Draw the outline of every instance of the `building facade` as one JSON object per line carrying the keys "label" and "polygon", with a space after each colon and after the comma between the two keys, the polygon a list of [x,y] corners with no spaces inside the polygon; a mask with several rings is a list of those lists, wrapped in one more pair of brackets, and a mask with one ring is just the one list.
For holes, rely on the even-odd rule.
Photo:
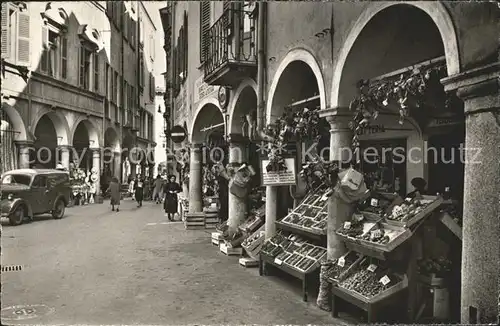
{"label": "building facade", "polygon": [[[55,168],[59,163],[69,169],[71,164],[107,177],[115,175],[123,182],[128,178],[122,170],[122,162],[128,160],[129,152],[135,147],[146,149],[154,146],[154,90],[153,65],[155,58],[153,39],[155,28],[142,2],[87,1],[87,2],[2,2],[2,151],[10,156],[2,162],[2,171],[16,168],[39,167]],[[147,166],[146,160],[138,161],[136,165]],[[137,170],[129,168],[129,174],[135,174]]]}
{"label": "building facade", "polygon": [[[262,127],[282,114],[286,106],[302,101],[308,105],[318,107],[331,126],[330,159],[343,159],[338,149],[351,146],[352,135],[348,127],[350,102],[358,93],[357,81],[393,76],[428,65],[442,65],[446,74],[440,79],[445,91],[456,94],[462,103],[456,106],[461,111],[463,132],[455,140],[481,149],[481,165],[465,162],[458,185],[463,202],[462,278],[460,314],[462,323],[494,322],[497,315],[500,230],[497,225],[500,208],[497,196],[500,191],[500,172],[498,164],[484,164],[498,160],[500,153],[497,145],[500,138],[498,76],[500,65],[498,61],[498,7],[491,3],[413,2],[271,2],[267,3],[193,2],[172,2],[160,11],[164,31],[167,68],[165,106],[172,124],[187,124],[188,138],[183,146],[191,146],[191,162],[189,184],[190,212],[202,212],[200,147],[214,131],[221,130],[233,149],[243,147],[242,126],[247,123]],[[387,132],[364,136],[364,142],[396,138],[404,139],[408,151],[414,147],[422,148],[428,139],[448,133],[447,128],[432,128],[432,122],[450,113],[436,111],[426,113],[430,122],[423,127],[410,121],[408,130],[395,131],[398,123],[386,121]],[[268,186],[266,190],[266,235],[274,235],[280,187]],[[430,164],[409,162],[400,181],[406,188],[414,177],[430,178],[437,172]],[[329,208],[329,223],[339,226],[347,218],[345,209],[334,203]],[[338,256],[342,250],[333,228],[328,230],[328,256]],[[242,213],[244,206],[240,199],[229,196],[229,215]],[[234,164],[246,161],[246,157],[233,157],[228,160]]]}

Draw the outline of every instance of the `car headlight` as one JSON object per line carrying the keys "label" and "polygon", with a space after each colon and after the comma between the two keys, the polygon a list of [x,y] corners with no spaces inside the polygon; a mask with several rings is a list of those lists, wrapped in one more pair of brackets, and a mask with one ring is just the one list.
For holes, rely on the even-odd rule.
{"label": "car headlight", "polygon": [[14,196],[12,195],[14,194],[9,194],[7,198],[9,199],[7,200],[12,200]]}

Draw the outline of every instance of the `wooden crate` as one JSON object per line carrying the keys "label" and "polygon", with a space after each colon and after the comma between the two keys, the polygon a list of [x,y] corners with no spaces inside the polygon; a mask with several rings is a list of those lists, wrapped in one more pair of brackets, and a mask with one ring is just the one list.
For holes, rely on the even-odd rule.
{"label": "wooden crate", "polygon": [[242,252],[242,248],[241,247],[237,248],[233,248],[227,245],[226,242],[222,242],[219,247],[221,252],[229,256],[231,256],[236,255],[241,256]]}
{"label": "wooden crate", "polygon": [[355,291],[348,290],[340,286],[335,287],[345,293],[363,302],[368,304],[372,304],[385,299],[407,288],[408,286],[408,279],[405,274],[402,281],[394,285],[388,289],[370,298],[368,298],[361,294]]}
{"label": "wooden crate", "polygon": [[254,267],[258,267],[259,265],[259,260],[256,260],[252,258],[248,258],[244,257],[239,259],[239,264],[244,267],[249,268]]}
{"label": "wooden crate", "polygon": [[441,215],[440,220],[453,234],[461,240],[462,240],[462,229],[453,219],[449,214],[445,212]]}
{"label": "wooden crate", "polygon": [[431,213],[442,204],[444,198],[440,197],[432,196],[422,196],[424,200],[433,200],[428,206],[419,213],[410,219],[406,221],[396,221],[385,218],[385,223],[401,227],[409,227],[420,221]]}

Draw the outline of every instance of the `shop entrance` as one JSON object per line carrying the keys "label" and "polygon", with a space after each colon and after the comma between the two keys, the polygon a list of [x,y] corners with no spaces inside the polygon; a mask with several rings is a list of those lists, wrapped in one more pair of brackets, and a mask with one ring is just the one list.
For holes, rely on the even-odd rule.
{"label": "shop entrance", "polygon": [[58,137],[54,123],[48,115],[44,115],[38,122],[35,129],[35,141],[34,143],[35,151],[30,153],[30,161],[33,162],[33,167],[38,168],[55,168],[57,163],[56,154],[56,150],[58,143]]}

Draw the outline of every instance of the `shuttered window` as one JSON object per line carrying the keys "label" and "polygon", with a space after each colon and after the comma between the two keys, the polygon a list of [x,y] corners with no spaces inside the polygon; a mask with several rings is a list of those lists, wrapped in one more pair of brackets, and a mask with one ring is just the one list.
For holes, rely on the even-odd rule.
{"label": "shuttered window", "polygon": [[61,39],[61,77],[64,79],[68,78],[67,77],[67,73],[68,53],[68,40],[66,36],[62,36]]}
{"label": "shuttered window", "polygon": [[79,86],[82,87],[84,86],[85,65],[85,50],[83,46],[80,46],[79,59]]}
{"label": "shuttered window", "polygon": [[184,21],[183,26],[184,30],[183,41],[183,48],[184,56],[183,54],[184,60],[183,68],[184,74],[184,80],[188,79],[187,78],[188,68],[188,16],[187,12],[184,12]]}
{"label": "shuttered window", "polygon": [[17,64],[23,66],[30,66],[30,18],[29,14],[25,11],[26,12],[18,12],[18,41],[17,48],[18,46],[17,57]]}
{"label": "shuttered window", "polygon": [[6,58],[6,59],[10,57],[11,43],[11,37],[12,20],[13,12],[11,8],[7,2],[1,2],[1,38],[0,42],[1,44],[1,58]]}
{"label": "shuttered window", "polygon": [[99,71],[99,57],[97,53],[94,53],[93,60],[93,64],[94,82],[94,90],[95,92],[99,92],[99,80],[100,76]]}
{"label": "shuttered window", "polygon": [[199,41],[200,47],[200,62],[204,62],[205,60],[209,42],[208,38],[208,34],[210,26],[211,20],[211,3],[208,1],[201,1],[200,4],[200,43]]}

